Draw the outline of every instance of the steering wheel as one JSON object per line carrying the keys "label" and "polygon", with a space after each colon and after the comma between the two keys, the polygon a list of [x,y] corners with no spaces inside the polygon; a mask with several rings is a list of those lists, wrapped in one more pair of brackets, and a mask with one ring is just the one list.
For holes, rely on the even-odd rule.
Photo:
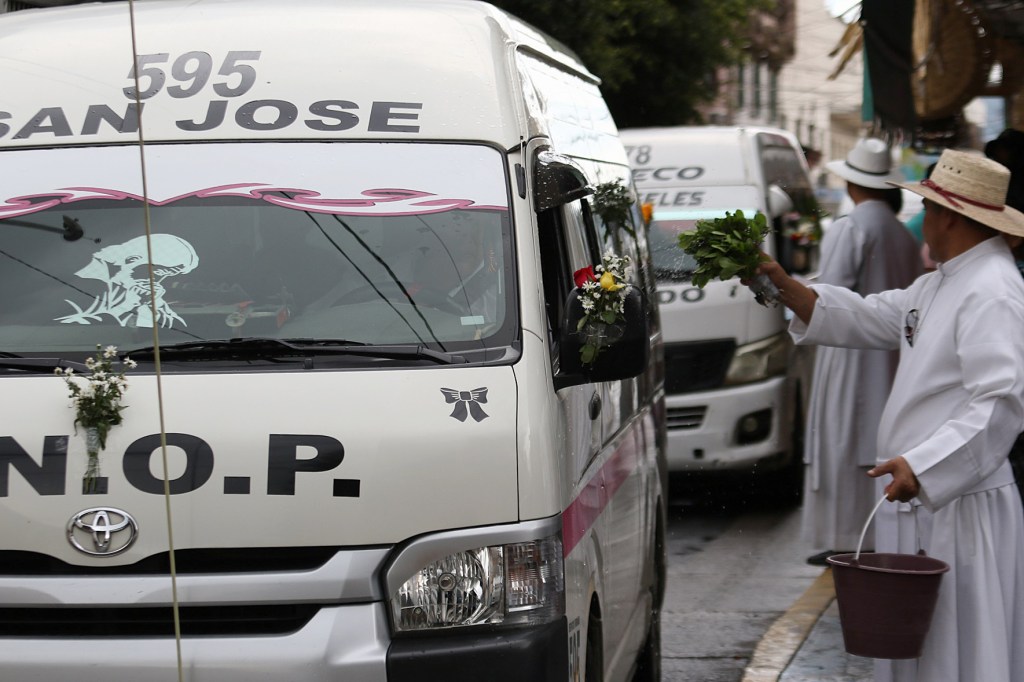
{"label": "steering wheel", "polygon": [[460,315],[464,314],[464,310],[454,299],[443,292],[428,288],[403,287],[395,281],[383,281],[364,285],[345,294],[335,301],[334,305],[346,305],[370,301],[379,298],[383,298],[403,303],[411,301],[417,305],[425,305],[450,313]]}

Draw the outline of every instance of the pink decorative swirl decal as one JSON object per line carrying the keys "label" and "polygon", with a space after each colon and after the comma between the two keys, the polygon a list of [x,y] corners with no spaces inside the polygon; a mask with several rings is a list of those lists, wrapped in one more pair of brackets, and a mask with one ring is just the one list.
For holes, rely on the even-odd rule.
{"label": "pink decorative swirl decal", "polygon": [[[202,198],[233,197],[259,200],[288,209],[339,215],[360,215],[393,216],[437,213],[458,209],[508,210],[507,206],[478,205],[471,199],[442,198],[430,193],[416,190],[393,188],[370,189],[361,192],[359,198],[325,198],[318,192],[306,189],[273,187],[260,183],[239,183],[197,190],[164,200],[150,200],[150,205],[163,206],[191,197]],[[0,204],[0,219],[10,219],[42,211],[59,205],[91,200],[142,200],[141,196],[118,190],[88,187],[69,187],[42,194],[13,197]]]}

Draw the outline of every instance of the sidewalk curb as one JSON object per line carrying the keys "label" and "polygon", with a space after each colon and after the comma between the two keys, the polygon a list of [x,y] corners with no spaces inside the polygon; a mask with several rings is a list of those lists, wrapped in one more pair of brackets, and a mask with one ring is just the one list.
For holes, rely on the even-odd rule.
{"label": "sidewalk curb", "polygon": [[835,594],[831,568],[826,568],[823,572],[796,602],[781,616],[772,625],[759,642],[748,665],[744,671],[742,682],[777,682],[811,631],[818,619],[835,598]]}

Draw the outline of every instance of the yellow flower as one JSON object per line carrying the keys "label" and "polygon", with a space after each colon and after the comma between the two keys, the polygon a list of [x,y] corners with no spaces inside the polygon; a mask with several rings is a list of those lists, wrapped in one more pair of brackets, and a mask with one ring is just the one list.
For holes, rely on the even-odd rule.
{"label": "yellow flower", "polygon": [[617,283],[613,274],[606,271],[601,276],[599,282],[602,289],[609,291],[615,291],[624,287],[624,284]]}

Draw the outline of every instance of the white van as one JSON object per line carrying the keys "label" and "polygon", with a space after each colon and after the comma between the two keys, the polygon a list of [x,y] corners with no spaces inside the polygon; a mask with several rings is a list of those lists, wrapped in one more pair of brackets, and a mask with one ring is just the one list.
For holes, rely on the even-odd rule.
{"label": "white van", "polygon": [[711,474],[766,474],[754,482],[774,495],[799,495],[801,489],[803,410],[809,390],[810,364],[806,350],[796,349],[789,338],[785,308],[761,306],[738,280],[714,280],[701,290],[689,281],[695,262],[678,247],[677,235],[703,218],[714,218],[739,209],[750,218],[757,210],[773,218],[773,236],[762,247],[792,272],[807,275],[816,267],[818,234],[816,206],[802,149],[790,132],[771,128],[699,126],[621,130],[642,200],[654,209],[650,235],[665,344],[669,466],[675,486],[686,487],[703,485]]}
{"label": "white van", "polygon": [[[0,680],[255,682],[259,680],[616,680],[657,678],[664,567],[664,407],[658,314],[648,245],[635,198],[615,221],[591,194],[607,182],[631,189],[628,161],[594,76],[552,40],[484,2],[458,0],[153,0],[94,4],[7,13],[0,18],[0,446]],[[581,364],[574,274],[609,251],[630,257],[621,339],[590,365]],[[98,455],[99,475],[85,480],[89,418],[70,404],[68,381],[82,382],[104,353],[138,363],[119,365],[128,387]]]}

